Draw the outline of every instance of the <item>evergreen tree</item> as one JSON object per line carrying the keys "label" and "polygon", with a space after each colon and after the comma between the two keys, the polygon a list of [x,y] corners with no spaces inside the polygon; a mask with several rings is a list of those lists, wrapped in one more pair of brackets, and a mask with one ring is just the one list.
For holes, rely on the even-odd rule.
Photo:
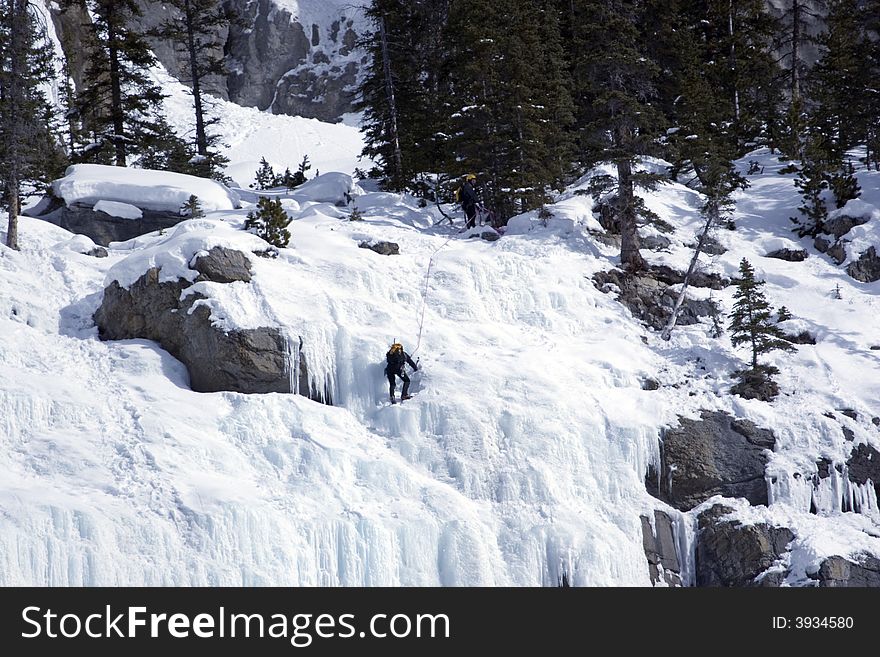
{"label": "evergreen tree", "polygon": [[[876,170],[880,170],[880,85],[873,85],[866,89],[866,95],[864,102],[867,109],[866,120],[866,153],[865,162],[869,169],[873,165]],[[867,0],[865,11],[866,23],[866,29],[869,34],[880,34],[880,0]],[[867,47],[867,55],[870,77],[874,80],[880,80],[880,38],[869,43]]]}
{"label": "evergreen tree", "polygon": [[570,127],[574,119],[567,65],[561,45],[558,11],[554,3],[549,1],[528,5],[511,0],[479,2],[452,2],[450,20],[452,87],[451,148],[456,160],[452,174],[481,173],[483,200],[504,220],[516,213],[540,206],[545,201],[549,187],[559,187],[570,169],[571,151]]}
{"label": "evergreen tree", "polygon": [[304,155],[303,159],[298,166],[297,172],[292,177],[292,183],[291,187],[295,187],[307,182],[306,173],[311,167],[309,160],[308,155]]}
{"label": "evergreen tree", "polygon": [[740,278],[736,285],[734,309],[730,317],[731,341],[735,347],[746,343],[751,349],[751,373],[764,373],[768,377],[776,372],[775,368],[760,366],[758,360],[760,356],[779,349],[790,351],[794,349],[790,343],[784,339],[784,333],[771,321],[772,309],[767,301],[762,289],[766,281],[756,280],[754,269],[745,257],[741,262],[739,270]]}
{"label": "evergreen tree", "polygon": [[225,74],[223,62],[223,44],[217,36],[223,29],[228,27],[233,17],[226,11],[218,0],[166,0],[170,5],[178,10],[179,15],[166,20],[151,34],[161,39],[171,41],[184,58],[187,64],[182,80],[190,85],[193,101],[195,128],[195,159],[193,163],[194,173],[215,178],[221,175],[223,166],[228,163],[228,159],[216,152],[217,136],[210,133],[210,126],[216,123],[216,118],[210,118],[203,85],[208,77]]}
{"label": "evergreen tree", "polygon": [[161,113],[160,106],[163,96],[157,85],[150,80],[147,70],[157,62],[145,39],[134,27],[142,12],[136,0],[63,0],[65,6],[84,4],[92,17],[96,38],[93,52],[89,53],[89,64],[86,72],[85,87],[79,95],[77,103],[85,125],[94,142],[80,154],[83,160],[126,166],[129,155],[140,155],[145,143],[156,140],[160,131],[158,117]]}
{"label": "evergreen tree", "polygon": [[260,166],[255,175],[255,182],[249,186],[259,190],[267,190],[279,185],[280,183],[279,177],[275,174],[274,170],[267,160],[263,157],[260,162]]}
{"label": "evergreen tree", "polygon": [[205,215],[200,199],[194,195],[190,195],[187,201],[180,207],[180,214],[191,219],[203,218]]}
{"label": "evergreen tree", "polygon": [[634,168],[640,157],[654,151],[663,123],[663,116],[654,104],[658,67],[648,56],[644,40],[645,3],[639,0],[578,0],[575,4],[578,23],[573,46],[576,59],[575,99],[581,110],[580,120],[582,159],[588,165],[603,161],[612,162],[617,170],[615,210],[622,238],[621,261],[623,266],[632,270],[644,269],[646,265],[640,254],[637,224],[643,205],[635,192],[638,187],[651,185],[657,178],[637,173]]}
{"label": "evergreen tree", "polygon": [[290,234],[286,227],[291,221],[284,210],[280,199],[271,199],[267,197],[261,197],[258,202],[256,210],[249,213],[245,222],[245,230],[254,229],[256,234],[267,242],[276,247],[283,248],[289,244]]}
{"label": "evergreen tree", "polygon": [[28,0],[9,0],[0,5],[0,180],[2,184],[3,204],[8,211],[7,246],[18,250],[18,217],[20,213],[22,194],[48,183],[64,166],[63,155],[53,135],[55,124],[53,111],[42,90],[42,85],[50,79],[54,72],[51,63],[51,48],[36,10]]}
{"label": "evergreen tree", "polygon": [[810,33],[810,21],[817,19],[826,6],[826,0],[785,0],[781,22],[782,28],[778,33],[775,43],[775,50],[781,52],[785,67],[779,80],[788,88],[789,106],[786,111],[781,133],[778,137],[778,144],[785,156],[801,160],[803,147],[804,115],[806,108],[803,85],[807,70],[805,48],[813,44],[815,39]]}
{"label": "evergreen tree", "polygon": [[808,82],[811,103],[814,107],[811,112],[810,123],[814,130],[824,130],[827,139],[835,142],[837,151],[844,153],[855,145],[865,143],[867,135],[867,121],[870,109],[866,104],[871,98],[869,89],[877,86],[877,79],[872,77],[870,63],[871,38],[865,29],[866,17],[859,0],[829,0],[829,11],[826,23],[826,30],[817,38],[822,56],[810,72]]}

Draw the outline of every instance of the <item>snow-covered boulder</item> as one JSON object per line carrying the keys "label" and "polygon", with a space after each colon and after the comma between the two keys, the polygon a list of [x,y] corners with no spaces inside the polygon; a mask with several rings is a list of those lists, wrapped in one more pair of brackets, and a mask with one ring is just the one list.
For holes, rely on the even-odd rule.
{"label": "snow-covered boulder", "polygon": [[[192,389],[201,392],[230,391],[246,393],[297,392],[300,380],[309,381],[304,359],[298,357],[299,344],[293,345],[281,326],[244,327],[233,319],[225,323],[220,318],[248,296],[252,271],[249,252],[264,249],[265,243],[249,233],[234,230],[222,222],[207,220],[192,220],[183,223],[169,236],[137,251],[109,270],[101,305],[93,316],[101,338],[107,340],[140,339],[154,340],[186,366]],[[301,389],[308,390],[308,382]]]}
{"label": "snow-covered boulder", "polygon": [[178,213],[182,205],[193,195],[198,198],[205,212],[234,209],[240,207],[240,201],[236,193],[218,182],[208,179],[170,172],[90,164],[81,164],[68,167],[63,178],[52,182],[53,195],[64,200],[68,206],[75,204],[94,206],[101,202],[116,202],[130,205],[143,210]]}
{"label": "snow-covered boulder", "polygon": [[25,213],[31,216],[39,218],[78,234],[86,235],[100,245],[107,246],[112,242],[123,242],[149,233],[168,229],[185,219],[180,214],[181,205],[192,195],[198,197],[204,211],[227,210],[240,207],[239,195],[213,180],[167,172],[89,164],[72,166],[67,169],[65,177],[53,182],[52,192]]}
{"label": "snow-covered boulder", "polygon": [[298,187],[292,192],[292,196],[300,203],[304,202],[329,203],[341,206],[347,205],[354,197],[364,193],[354,182],[351,176],[341,173],[333,172],[320,175],[306,182]]}

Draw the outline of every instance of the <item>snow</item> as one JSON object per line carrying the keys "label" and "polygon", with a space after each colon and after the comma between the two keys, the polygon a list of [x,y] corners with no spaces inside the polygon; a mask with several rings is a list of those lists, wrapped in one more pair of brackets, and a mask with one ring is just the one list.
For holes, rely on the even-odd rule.
{"label": "snow", "polygon": [[[202,293],[216,325],[225,330],[280,325],[295,344],[301,337],[313,386],[330,388],[335,406],[323,406],[298,395],[191,392],[185,368],[154,343],[142,340],[100,342],[92,317],[110,280],[128,286],[150,267],[160,267],[160,279],[195,278],[191,260],[216,245],[257,252],[267,245],[241,228],[257,194],[243,195],[241,207],[210,208],[207,217],[111,246],[108,259],[81,255],[89,243],[37,218],[21,218],[22,253],[0,247],[0,577],[0,585],[555,585],[564,573],[574,585],[649,585],[639,517],[662,509],[674,518],[686,582],[693,582],[694,511],[681,514],[646,494],[644,474],[658,459],[658,436],[680,416],[698,417],[701,409],[724,411],[773,430],[778,439],[767,470],[769,508],[721,498],[739,522],[789,526],[796,536],[786,563],[790,585],[805,585],[827,555],[880,554],[880,515],[872,486],[850,484],[841,473],[812,486],[820,457],[843,466],[855,444],[879,447],[880,373],[871,346],[880,344],[875,322],[880,284],[860,284],[790,230],[799,202],[792,176],[778,175],[779,163],[765,151],[749,154],[766,168],[739,197],[734,230],[718,231],[727,254],[701,257],[699,266],[733,277],[743,256],[751,260],[772,304],[792,311],[785,329],[808,328],[818,342],[767,358],[780,368],[781,396],[772,404],[731,396],[731,374],[747,356],[706,324],[676,328],[669,343],[636,321],[613,296],[596,290],[590,276],[617,264],[617,251],[593,236],[598,227],[581,181],[549,205],[550,226],[524,215],[495,243],[474,239],[441,224],[438,212],[405,195],[358,191],[347,175],[325,173],[305,190],[330,188],[332,193],[273,192],[290,216],[291,243],[275,260],[250,255],[254,279],[248,284],[197,283],[184,293]],[[644,257],[684,269],[700,224],[699,195],[676,183],[645,195],[646,205],[675,227],[669,251]],[[419,360],[411,401],[390,407],[383,371],[385,349],[396,338]],[[120,170],[118,182],[83,175],[82,188],[104,185],[96,199],[131,202],[131,172]],[[807,249],[807,261],[794,263],[763,257],[779,245]],[[346,222],[350,210],[333,205],[340,191],[351,189],[364,221]],[[401,255],[383,257],[358,246],[359,242],[396,241]],[[880,173],[859,171],[867,204],[880,186]],[[733,287],[711,295],[729,311]],[[642,390],[646,376],[660,381],[659,390]]]}
{"label": "snow", "polygon": [[363,191],[355,186],[351,176],[336,172],[319,175],[296,188],[292,194],[293,198],[300,202],[308,201],[341,204],[348,204],[349,199]]}
{"label": "snow", "polygon": [[102,212],[115,217],[127,219],[140,219],[144,216],[141,209],[131,204],[112,201],[108,201],[100,200],[93,207],[93,211],[98,212]]}
{"label": "snow", "polygon": [[[277,174],[281,174],[288,168],[295,172],[306,155],[312,165],[306,176],[314,176],[318,173],[339,172],[350,174],[358,167],[368,170],[373,166],[371,161],[360,157],[364,145],[358,122],[350,115],[346,122],[334,124],[296,116],[276,115],[215,98],[207,98],[209,113],[220,120],[210,128],[219,138],[219,149],[230,161],[224,172],[240,187],[246,188],[253,183],[262,158],[266,159]],[[179,134],[188,138],[192,138],[194,121],[191,94],[184,86],[159,66],[151,71],[154,79],[169,96],[163,102],[168,120]]]}
{"label": "snow", "polygon": [[241,206],[235,192],[212,180],[170,172],[90,164],[80,164],[68,167],[64,177],[53,182],[52,189],[55,196],[63,198],[68,206],[77,203],[92,205],[102,201],[126,204],[145,210],[177,212],[192,194],[198,197],[204,211],[230,210]]}
{"label": "snow", "polygon": [[844,207],[835,209],[828,213],[828,219],[830,220],[842,217],[848,217],[869,220],[880,221],[880,209],[871,204],[867,203],[860,198],[849,200]]}

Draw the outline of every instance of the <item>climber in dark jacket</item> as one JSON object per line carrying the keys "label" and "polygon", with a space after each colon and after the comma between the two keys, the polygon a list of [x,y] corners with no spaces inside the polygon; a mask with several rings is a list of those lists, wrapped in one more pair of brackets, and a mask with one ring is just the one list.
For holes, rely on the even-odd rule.
{"label": "climber in dark jacket", "polygon": [[478,200],[477,193],[473,185],[476,179],[475,174],[467,174],[459,192],[459,198],[461,205],[466,217],[466,228],[474,228],[476,223],[477,207]]}
{"label": "climber in dark jacket", "polygon": [[395,342],[390,348],[386,355],[387,364],[385,370],[389,383],[389,391],[391,403],[396,403],[395,393],[396,383],[395,377],[400,377],[403,382],[401,401],[412,398],[408,393],[410,383],[410,379],[405,370],[405,365],[408,364],[414,371],[418,371],[418,367],[412,360],[409,354],[404,351],[403,346],[399,343]]}

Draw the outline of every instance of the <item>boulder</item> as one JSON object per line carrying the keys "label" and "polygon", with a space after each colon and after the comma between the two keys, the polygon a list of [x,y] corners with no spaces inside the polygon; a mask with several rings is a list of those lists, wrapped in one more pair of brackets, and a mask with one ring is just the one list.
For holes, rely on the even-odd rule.
{"label": "boulder", "polygon": [[695,551],[695,567],[696,585],[704,587],[778,587],[783,583],[788,573],[780,563],[794,537],[793,531],[783,527],[775,527],[764,523],[745,525],[736,520],[725,518],[732,512],[730,508],[717,504],[698,515],[698,532]]}
{"label": "boulder", "polygon": [[650,517],[641,515],[643,545],[648,563],[651,582],[655,585],[663,581],[669,586],[678,587],[682,586],[681,567],[672,519],[664,512],[655,509],[653,528]]}
{"label": "boulder", "polygon": [[783,260],[791,262],[799,262],[804,261],[808,256],[808,251],[801,249],[793,250],[795,249],[782,248],[784,249],[778,249],[767,254],[765,257]]}
{"label": "boulder", "polygon": [[385,241],[381,241],[374,244],[367,242],[363,242],[359,244],[359,247],[371,250],[381,255],[399,255],[399,244]]}
{"label": "boulder", "polygon": [[700,421],[679,417],[679,426],[666,430],[662,438],[660,472],[650,469],[645,481],[648,492],[678,509],[689,510],[715,495],[746,498],[752,505],[766,505],[768,501],[767,485],[765,481],[765,469],[768,459],[766,450],[772,450],[776,439],[771,431],[759,427],[747,420],[734,418],[724,412],[703,410]]}
{"label": "boulder", "polygon": [[853,227],[865,224],[869,219],[866,217],[856,217],[841,215],[827,220],[822,223],[822,232],[833,235],[837,240],[848,233]]}
{"label": "boulder", "polygon": [[[148,270],[127,289],[114,280],[104,291],[102,302],[93,318],[103,340],[146,339],[154,341],[188,367],[191,388],[198,392],[231,391],[245,393],[294,392],[294,387],[310,398],[326,403],[330,403],[328,390],[312,390],[309,385],[309,375],[301,345],[292,345],[280,328],[271,327],[225,331],[213,323],[209,307],[198,302],[206,296],[198,293],[186,293],[192,283],[185,279],[160,282],[160,269],[155,267]],[[197,265],[201,261],[200,280],[234,281],[250,275],[245,253],[216,248],[195,259]],[[298,359],[299,372],[291,371]],[[230,265],[228,270],[223,269],[223,263]],[[298,349],[300,358],[292,356]]]}
{"label": "boulder", "polygon": [[93,240],[96,244],[107,247],[112,242],[122,242],[152,232],[171,228],[185,219],[178,213],[142,210],[143,217],[136,219],[129,219],[113,216],[98,210],[94,210],[94,206],[82,203],[73,203],[68,207],[63,200],[52,196],[47,196],[36,206],[28,210],[24,214],[47,221],[73,233],[85,235]]}
{"label": "boulder", "polygon": [[[692,273],[689,280],[689,285],[717,290],[721,290],[730,285],[730,280],[723,277],[717,273],[708,273],[697,270]],[[650,274],[656,279],[668,285],[680,284],[684,282],[685,274],[666,265],[661,265],[650,268]]]}
{"label": "boulder", "polygon": [[219,283],[230,283],[238,281],[251,282],[251,265],[249,259],[243,252],[216,246],[206,254],[196,256],[192,268],[200,273],[198,281],[207,281]]}
{"label": "boulder", "polygon": [[772,401],[779,393],[779,387],[772,377],[777,371],[773,368],[759,366],[757,370],[746,369],[736,372],[739,382],[731,387],[731,393],[746,399],[753,399],[761,401]]}
{"label": "boulder", "polygon": [[868,283],[874,282],[880,279],[880,257],[877,255],[875,247],[871,246],[867,251],[863,252],[857,261],[851,263],[847,268],[847,273],[853,278],[861,282]]}
{"label": "boulder", "polygon": [[860,554],[853,560],[847,559],[841,556],[833,556],[826,559],[821,563],[817,573],[810,575],[811,578],[818,580],[820,587],[880,587],[880,559],[868,554]]}
{"label": "boulder", "polygon": [[98,258],[105,258],[109,256],[108,252],[106,248],[99,246],[97,246],[92,249],[88,251],[85,255],[87,255]]}

